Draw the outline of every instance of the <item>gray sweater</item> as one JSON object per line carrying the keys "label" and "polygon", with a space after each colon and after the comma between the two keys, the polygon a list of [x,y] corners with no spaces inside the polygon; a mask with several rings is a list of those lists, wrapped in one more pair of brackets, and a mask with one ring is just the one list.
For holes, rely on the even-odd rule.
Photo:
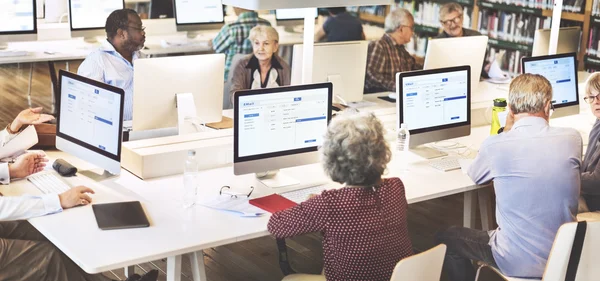
{"label": "gray sweater", "polygon": [[600,167],[599,163],[600,159],[600,120],[597,120],[590,133],[588,145],[582,167],[581,182],[581,192],[587,203],[590,211],[600,210]]}

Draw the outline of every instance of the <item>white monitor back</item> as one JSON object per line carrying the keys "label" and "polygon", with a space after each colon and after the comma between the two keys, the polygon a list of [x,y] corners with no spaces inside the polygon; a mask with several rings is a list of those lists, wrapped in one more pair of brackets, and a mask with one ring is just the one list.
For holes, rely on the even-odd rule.
{"label": "white monitor back", "polygon": [[134,93],[133,116],[133,130],[144,130],[173,127],[177,125],[176,93],[192,93],[194,100],[197,114],[200,120],[205,123],[218,122],[222,119],[225,56],[221,54],[185,56],[142,59],[136,61],[134,65]]}
{"label": "white monitor back", "polygon": [[[567,27],[560,28],[559,33],[558,43],[557,50],[557,54],[560,54],[578,52],[580,42],[581,34],[581,28],[577,26]],[[533,57],[537,56],[541,56],[548,55],[549,48],[550,34],[551,29],[540,29],[535,31],[533,47],[532,54]]]}
{"label": "white monitor back", "polygon": [[[334,102],[343,103],[361,101],[363,98],[365,75],[367,61],[368,41],[353,41],[351,42],[345,42],[325,43],[315,44],[314,51],[314,57],[312,83],[333,82],[333,88]],[[292,72],[291,85],[301,85],[302,79],[303,44],[298,44],[293,47]]]}
{"label": "white monitor back", "polygon": [[426,55],[424,65],[425,70],[468,65],[471,67],[471,91],[476,92],[479,83],[481,72],[484,62],[488,39],[488,36],[471,36],[467,37],[445,38],[428,40]]}

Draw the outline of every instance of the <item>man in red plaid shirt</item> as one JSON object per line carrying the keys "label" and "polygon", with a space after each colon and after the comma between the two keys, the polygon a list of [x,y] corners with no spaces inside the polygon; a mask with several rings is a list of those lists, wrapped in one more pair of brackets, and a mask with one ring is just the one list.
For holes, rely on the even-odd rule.
{"label": "man in red plaid shirt", "polygon": [[395,79],[396,73],[407,71],[420,70],[423,66],[417,63],[413,57],[406,51],[404,44],[408,43],[411,39],[414,31],[414,20],[412,15],[406,9],[398,8],[389,13],[385,20],[385,33],[381,39],[370,43],[369,47],[365,83],[365,92],[370,93],[388,91],[396,92],[396,83]]}

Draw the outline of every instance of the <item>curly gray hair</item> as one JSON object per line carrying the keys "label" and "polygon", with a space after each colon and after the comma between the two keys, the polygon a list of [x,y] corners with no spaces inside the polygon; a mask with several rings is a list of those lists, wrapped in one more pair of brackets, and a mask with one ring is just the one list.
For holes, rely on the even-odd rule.
{"label": "curly gray hair", "polygon": [[335,117],[331,122],[328,127],[321,150],[322,163],[325,171],[333,181],[350,185],[372,185],[377,183],[380,179],[385,170],[387,165],[391,159],[391,151],[384,137],[384,129],[380,121],[372,114],[357,113],[351,114],[346,113]]}
{"label": "curly gray hair", "polygon": [[414,20],[412,14],[407,10],[403,8],[397,8],[393,10],[386,16],[384,24],[384,31],[387,33],[392,33],[403,25],[410,25]]}

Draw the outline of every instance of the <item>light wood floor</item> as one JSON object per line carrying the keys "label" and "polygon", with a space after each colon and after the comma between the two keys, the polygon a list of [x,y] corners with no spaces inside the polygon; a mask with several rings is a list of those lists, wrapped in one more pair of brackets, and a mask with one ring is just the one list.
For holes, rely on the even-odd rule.
{"label": "light wood floor", "polygon": [[[273,237],[263,237],[246,241],[205,250],[204,262],[206,266],[208,281],[279,281],[283,276],[279,269],[276,246]],[[452,225],[462,225],[462,213],[463,203],[461,194],[410,205],[408,214],[409,222],[409,233],[416,251],[422,251],[434,246],[433,241],[433,235],[439,230]],[[19,111],[27,107],[27,92],[30,64],[11,65],[0,65],[0,129],[13,119]],[[308,234],[288,240],[289,253],[292,265],[298,272],[318,274],[322,268],[322,255],[321,234]],[[51,101],[51,93],[49,73],[46,63],[36,63],[33,68],[32,99],[33,106],[42,106],[49,108]],[[166,260],[159,260],[136,266],[136,272],[142,273],[150,269],[158,268],[161,272],[159,280],[165,280]],[[184,258],[182,280],[191,280],[191,268],[189,262]],[[104,274],[114,279],[124,279],[123,270],[116,270]],[[81,61],[73,61],[68,63],[71,71],[76,71]],[[494,277],[484,276],[481,280],[500,280]],[[57,67],[64,69],[66,63],[59,63]]]}

